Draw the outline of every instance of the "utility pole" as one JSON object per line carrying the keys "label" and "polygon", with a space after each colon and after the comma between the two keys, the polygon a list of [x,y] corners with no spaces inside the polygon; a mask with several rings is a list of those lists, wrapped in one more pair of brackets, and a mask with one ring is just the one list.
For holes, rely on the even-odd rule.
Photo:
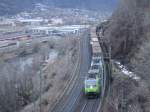
{"label": "utility pole", "polygon": [[42,67],[43,69],[42,64],[44,62],[41,62],[40,65],[39,76],[40,74],[39,78],[40,76],[40,112],[42,112],[41,104],[42,100],[41,98],[42,94]]}
{"label": "utility pole", "polygon": [[42,78],[41,74],[42,76],[41,70],[40,68],[40,112],[41,112],[41,93],[42,89],[41,91],[42,85]]}
{"label": "utility pole", "polygon": [[125,85],[122,85],[122,88],[120,92],[121,92],[121,102],[120,100],[121,104],[119,112],[127,112],[127,100],[125,96],[125,87],[126,89]]}

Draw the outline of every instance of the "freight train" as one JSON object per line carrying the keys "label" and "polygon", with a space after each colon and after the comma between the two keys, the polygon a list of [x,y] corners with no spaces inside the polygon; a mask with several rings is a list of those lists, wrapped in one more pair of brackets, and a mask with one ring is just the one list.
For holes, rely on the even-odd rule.
{"label": "freight train", "polygon": [[93,27],[93,29],[91,29],[91,33],[90,44],[92,48],[92,54],[91,65],[89,70],[85,78],[84,83],[84,92],[85,96],[89,98],[90,97],[96,97],[100,96],[101,90],[101,77],[103,73],[103,69],[102,52],[98,39],[96,35],[96,31]]}

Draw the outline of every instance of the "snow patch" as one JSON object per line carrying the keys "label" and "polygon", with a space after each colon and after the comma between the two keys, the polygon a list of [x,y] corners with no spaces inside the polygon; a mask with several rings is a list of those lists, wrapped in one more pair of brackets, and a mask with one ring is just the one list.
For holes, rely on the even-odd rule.
{"label": "snow patch", "polygon": [[45,62],[48,63],[52,62],[57,58],[58,54],[58,52],[54,50],[50,52],[48,58]]}
{"label": "snow patch", "polygon": [[24,71],[25,67],[28,66],[32,66],[33,60],[33,58],[29,58],[24,60],[20,59],[21,66],[20,66],[22,71]]}
{"label": "snow patch", "polygon": [[126,67],[119,62],[117,61],[115,61],[115,62],[122,72],[126,75],[130,77],[135,80],[137,80],[137,81],[141,79],[140,77],[139,77],[134,73],[128,70],[127,67]]}
{"label": "snow patch", "polygon": [[49,60],[52,60],[57,58],[58,54],[58,52],[57,51],[53,51],[49,53]]}

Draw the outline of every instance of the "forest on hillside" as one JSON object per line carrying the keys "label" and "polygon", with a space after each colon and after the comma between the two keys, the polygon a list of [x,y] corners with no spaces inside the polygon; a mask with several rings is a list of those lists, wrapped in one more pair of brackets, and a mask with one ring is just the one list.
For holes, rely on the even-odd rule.
{"label": "forest on hillside", "polygon": [[107,38],[108,39],[112,49],[112,56],[113,60],[117,60],[121,62],[123,65],[127,66],[127,68],[139,77],[140,77],[140,80],[136,80],[131,78],[127,76],[119,70],[114,65],[114,69],[112,77],[113,77],[113,81],[111,85],[111,90],[109,94],[108,98],[104,107],[104,112],[149,112],[150,110],[149,106],[150,104],[150,73],[150,68],[149,70],[150,64],[150,10],[150,1],[148,0],[121,0],[119,6],[112,16],[109,20],[109,21],[105,26],[105,38]]}

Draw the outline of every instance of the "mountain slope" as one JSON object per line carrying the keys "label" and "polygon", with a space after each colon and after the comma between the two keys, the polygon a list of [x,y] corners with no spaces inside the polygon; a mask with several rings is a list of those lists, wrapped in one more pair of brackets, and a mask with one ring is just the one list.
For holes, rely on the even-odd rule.
{"label": "mountain slope", "polygon": [[[150,1],[148,0],[132,0],[134,1],[128,0],[120,0],[122,1],[119,8],[118,9],[113,15],[109,24],[108,27],[107,31],[105,33],[106,37],[111,39],[110,40],[112,45],[113,55],[113,57],[123,59],[131,57],[134,55],[135,51],[138,51],[142,43],[147,39],[149,39],[149,35],[150,19],[149,21],[150,13]],[[116,43],[117,41],[117,45]]]}
{"label": "mountain slope", "polygon": [[36,3],[42,3],[48,5],[50,6],[48,7],[52,7],[69,8],[75,8],[93,10],[106,10],[111,11],[116,6],[117,2],[117,0],[1,0],[0,5],[0,15],[15,14],[19,12],[33,8]]}
{"label": "mountain slope", "polygon": [[19,12],[24,10],[29,9],[34,6],[34,3],[39,0],[1,0],[0,5],[0,15],[4,15],[15,14]]}
{"label": "mountain slope", "polygon": [[128,65],[131,71],[132,70],[133,71],[139,76],[146,81],[150,86],[150,74],[149,76],[150,68],[149,70],[150,64],[150,16],[150,1],[148,0],[132,0],[134,1],[128,0],[120,0],[122,1],[120,6],[116,12],[113,15],[107,27],[107,29],[105,33],[106,38],[109,38],[112,48],[112,57],[119,60],[124,64]]}
{"label": "mountain slope", "polygon": [[113,9],[116,5],[117,4],[117,0],[46,0],[46,3],[52,5],[59,7],[66,8],[66,7],[69,8],[80,8],[84,9],[97,10],[109,10],[109,11]]}
{"label": "mountain slope", "polygon": [[106,26],[105,35],[105,37],[109,40],[112,47],[112,55],[113,59],[117,59],[121,61],[123,65],[127,65],[128,69],[132,71],[133,73],[139,77],[140,77],[140,80],[136,80],[131,77],[126,76],[121,70],[118,70],[118,68],[114,69],[116,66],[114,65],[112,76],[113,76],[113,81],[110,88],[112,89],[109,95],[108,94],[108,99],[106,100],[105,109],[103,112],[122,112],[120,111],[127,112],[150,112],[150,57],[150,0],[119,0],[121,1],[120,5],[116,11],[113,14],[109,22]]}

